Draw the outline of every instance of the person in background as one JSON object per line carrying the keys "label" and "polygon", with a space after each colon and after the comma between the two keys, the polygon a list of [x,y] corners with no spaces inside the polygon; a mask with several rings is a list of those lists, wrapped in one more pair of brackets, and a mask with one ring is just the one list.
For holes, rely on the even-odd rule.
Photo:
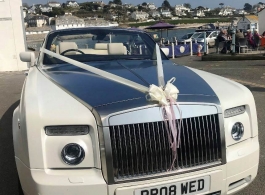
{"label": "person in background", "polygon": [[217,35],[217,40],[220,42],[224,42],[224,45],[221,51],[221,53],[226,54],[228,49],[229,51],[230,49],[230,44],[226,41],[228,40],[227,31],[225,30],[220,30],[220,32],[218,36]]}
{"label": "person in background", "polygon": [[253,39],[253,36],[250,30],[247,31],[247,36],[246,37],[248,41],[248,44],[253,47],[251,48],[255,48],[256,46],[256,45]]}
{"label": "person in background", "polygon": [[265,36],[265,30],[262,35],[264,38]]}
{"label": "person in background", "polygon": [[235,37],[236,41],[235,39],[236,43],[237,45],[240,38],[244,38],[244,34],[238,29],[236,31]]}
{"label": "person in background", "polygon": [[261,34],[260,36],[257,30],[258,29],[255,29],[254,32],[253,38],[255,45],[255,47],[258,47],[260,44],[260,39],[262,38]]}
{"label": "person in background", "polygon": [[238,29],[236,31],[235,38],[236,52],[239,52],[239,41],[240,39],[244,39],[245,38],[243,33]]}

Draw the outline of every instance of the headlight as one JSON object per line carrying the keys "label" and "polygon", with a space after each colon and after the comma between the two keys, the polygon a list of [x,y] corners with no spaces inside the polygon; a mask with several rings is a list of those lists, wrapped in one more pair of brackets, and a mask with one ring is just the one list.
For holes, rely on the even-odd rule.
{"label": "headlight", "polygon": [[61,153],[62,158],[65,163],[69,165],[77,165],[81,163],[85,157],[85,153],[83,148],[79,145],[74,143],[69,143],[71,144],[67,144],[63,149]]}
{"label": "headlight", "polygon": [[232,137],[235,141],[238,141],[243,137],[244,133],[244,127],[242,123],[238,122],[233,125],[231,133]]}

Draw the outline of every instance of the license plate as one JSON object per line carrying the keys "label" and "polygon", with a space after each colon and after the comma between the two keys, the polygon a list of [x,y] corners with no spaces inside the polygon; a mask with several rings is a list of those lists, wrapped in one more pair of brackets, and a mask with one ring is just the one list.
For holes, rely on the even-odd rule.
{"label": "license plate", "polygon": [[210,176],[204,176],[206,177],[195,178],[195,179],[178,182],[161,185],[148,188],[140,189],[135,190],[135,195],[195,195],[210,191]]}

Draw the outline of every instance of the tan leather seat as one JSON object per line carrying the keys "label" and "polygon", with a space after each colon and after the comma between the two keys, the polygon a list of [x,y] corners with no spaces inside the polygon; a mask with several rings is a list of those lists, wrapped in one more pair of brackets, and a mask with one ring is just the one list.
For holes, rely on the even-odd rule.
{"label": "tan leather seat", "polygon": [[96,43],[95,46],[95,50],[108,50],[108,43]]}
{"label": "tan leather seat", "polygon": [[123,43],[109,43],[108,46],[108,54],[111,55],[127,55],[127,50],[125,46],[124,47]]}
{"label": "tan leather seat", "polygon": [[[60,54],[67,50],[72,49],[78,49],[78,47],[76,43],[74,42],[60,42],[59,45],[58,50],[59,48],[59,52]],[[75,51],[68,51],[70,52],[66,52],[65,55],[74,55],[78,53]],[[57,51],[56,52],[57,54]]]}
{"label": "tan leather seat", "polygon": [[95,47],[94,49],[89,48],[91,49],[79,49],[82,51],[86,54],[99,55],[108,55],[108,43],[97,43],[96,42]]}

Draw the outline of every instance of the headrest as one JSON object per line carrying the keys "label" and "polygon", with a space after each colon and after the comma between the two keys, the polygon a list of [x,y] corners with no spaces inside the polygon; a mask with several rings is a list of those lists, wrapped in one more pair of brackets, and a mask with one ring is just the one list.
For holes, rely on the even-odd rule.
{"label": "headrest", "polygon": [[108,44],[106,43],[96,43],[95,45],[95,49],[98,50],[108,50]]}
{"label": "headrest", "polygon": [[[60,50],[60,54],[67,50],[72,49],[78,49],[77,44],[74,42],[60,42],[59,45]],[[71,51],[64,54],[68,55],[75,55],[76,53],[76,51]]]}
{"label": "headrest", "polygon": [[108,54],[111,55],[124,55],[125,53],[125,49],[123,43],[109,43],[108,46]]}

